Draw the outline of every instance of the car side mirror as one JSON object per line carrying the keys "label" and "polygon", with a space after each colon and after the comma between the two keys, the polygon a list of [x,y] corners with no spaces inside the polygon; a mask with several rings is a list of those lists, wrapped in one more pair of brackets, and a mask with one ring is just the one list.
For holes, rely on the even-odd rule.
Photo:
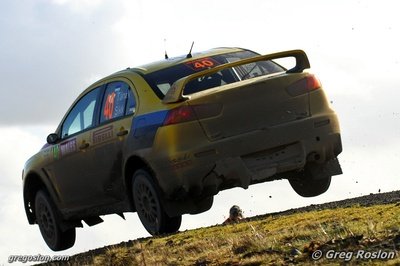
{"label": "car side mirror", "polygon": [[50,144],[55,144],[59,139],[59,138],[58,134],[54,133],[52,133],[48,135],[47,138],[47,143]]}

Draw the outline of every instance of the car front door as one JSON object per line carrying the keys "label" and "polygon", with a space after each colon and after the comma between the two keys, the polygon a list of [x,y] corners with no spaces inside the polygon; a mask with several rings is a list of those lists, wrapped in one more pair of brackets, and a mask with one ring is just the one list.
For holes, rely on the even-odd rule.
{"label": "car front door", "polygon": [[97,196],[99,192],[96,184],[92,182],[96,164],[96,159],[92,150],[92,144],[91,140],[92,132],[96,130],[99,109],[101,98],[102,87],[97,87],[86,94],[77,101],[64,120],[61,126],[59,133],[61,140],[52,146],[54,160],[52,164],[46,169],[52,179],[58,193],[63,208],[68,208],[68,210],[73,210],[82,208],[88,205],[96,204]]}

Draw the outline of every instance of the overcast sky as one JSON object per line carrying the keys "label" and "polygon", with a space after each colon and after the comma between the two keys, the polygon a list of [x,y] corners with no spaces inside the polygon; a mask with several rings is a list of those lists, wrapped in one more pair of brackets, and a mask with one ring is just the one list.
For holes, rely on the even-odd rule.
{"label": "overcast sky", "polygon": [[[231,205],[239,204],[247,216],[262,214],[317,203],[374,193],[400,189],[400,72],[400,22],[397,1],[252,1],[186,1],[62,0],[2,0],[0,12],[0,148],[0,264],[7,263],[8,255],[53,255],[42,240],[38,227],[28,225],[23,208],[21,178],[23,163],[44,144],[47,135],[57,127],[59,121],[76,96],[94,81],[124,68],[162,59],[164,51],[164,38],[170,56],[186,54],[194,40],[194,52],[221,46],[236,46],[248,48],[264,54],[290,49],[303,49],[308,54],[313,71],[320,79],[340,119],[344,151],[339,157],[345,174],[333,178],[331,188],[323,195],[308,200],[297,196],[286,180],[256,185],[247,190],[233,189],[216,195],[213,208],[207,212],[196,216],[184,215],[181,230],[220,223],[224,220]],[[136,214],[128,214],[126,222],[115,215],[105,217],[105,223],[90,228],[78,229],[75,247],[58,254],[72,254],[148,235],[142,227]]]}

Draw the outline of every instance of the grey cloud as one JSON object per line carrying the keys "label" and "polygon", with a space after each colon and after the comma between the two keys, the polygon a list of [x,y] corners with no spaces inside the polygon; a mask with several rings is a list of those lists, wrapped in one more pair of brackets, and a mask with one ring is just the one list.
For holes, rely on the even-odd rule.
{"label": "grey cloud", "polygon": [[68,9],[62,6],[45,4],[41,1],[22,3],[15,1],[10,1],[2,7],[2,15],[0,29],[1,42],[0,47],[0,71],[2,79],[0,87],[1,98],[0,111],[0,124],[24,124],[57,123],[65,111],[75,98],[88,84],[82,84],[92,76],[107,71],[114,71],[119,69],[111,69],[113,62],[114,39],[113,32],[111,27],[117,18],[117,14],[111,4],[105,4],[89,13],[73,13]]}
{"label": "grey cloud", "polygon": [[392,144],[400,139],[400,106],[398,102],[400,95],[398,84],[381,81],[373,84],[373,90],[372,95],[364,97],[361,94],[359,97],[352,95],[337,95],[337,97],[330,97],[333,101],[333,107],[339,114],[343,137],[351,146],[355,146],[369,148],[386,147],[390,149]]}

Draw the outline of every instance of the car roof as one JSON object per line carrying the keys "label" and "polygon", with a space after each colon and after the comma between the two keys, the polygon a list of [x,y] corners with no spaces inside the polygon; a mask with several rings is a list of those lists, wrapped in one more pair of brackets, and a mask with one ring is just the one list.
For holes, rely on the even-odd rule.
{"label": "car roof", "polygon": [[129,68],[123,71],[129,71],[138,72],[141,74],[147,74],[176,65],[190,61],[206,57],[211,56],[228,53],[237,52],[245,50],[241,48],[225,47],[221,47],[219,48],[215,48],[205,51],[193,53],[192,56],[188,58],[187,55],[178,56],[150,63],[133,68]]}
{"label": "car roof", "polygon": [[187,58],[187,55],[179,56],[157,61],[139,66],[125,69],[114,73],[98,80],[91,85],[84,91],[80,94],[85,94],[95,86],[97,86],[107,80],[114,77],[126,74],[138,73],[140,75],[145,75],[153,72],[171,67],[175,65],[207,57],[212,56],[223,54],[244,51],[247,49],[232,47],[220,47],[204,51],[193,53],[191,57]]}

